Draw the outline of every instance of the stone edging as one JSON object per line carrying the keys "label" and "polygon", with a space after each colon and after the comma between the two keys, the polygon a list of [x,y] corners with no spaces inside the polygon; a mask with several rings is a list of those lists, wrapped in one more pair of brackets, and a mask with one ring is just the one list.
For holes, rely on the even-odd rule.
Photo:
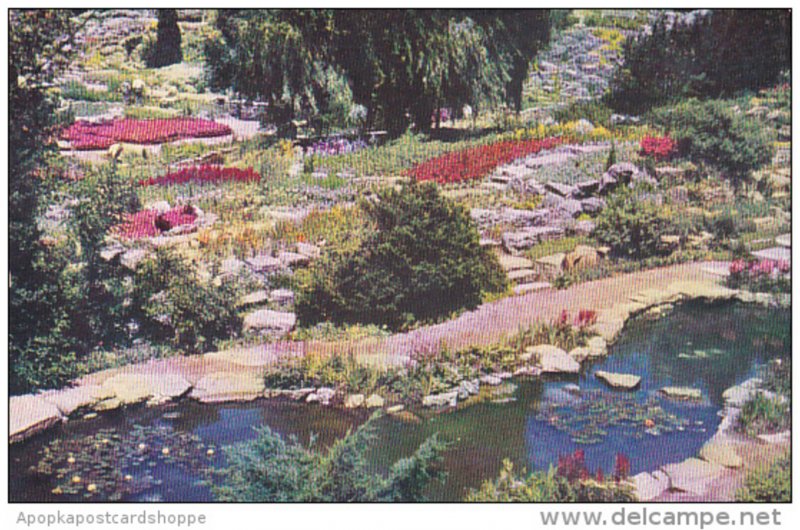
{"label": "stone edging", "polygon": [[[99,383],[91,383],[69,388],[19,396],[9,397],[9,443],[19,442],[68,419],[77,411],[88,408],[99,412],[144,402],[150,405],[157,405],[186,396],[199,401],[212,403],[249,401],[274,395],[274,391],[267,389],[258,369],[262,364],[256,360],[251,364],[245,361],[235,363],[240,370],[233,368],[208,374],[193,383],[182,375],[167,373],[118,373]],[[722,300],[735,300],[768,304],[776,301],[772,295],[737,291],[723,287],[712,281],[681,281],[670,284],[665,290],[646,289],[631,296],[630,301],[600,312],[592,330],[600,336],[589,340],[604,354],[605,343],[612,343],[618,336],[628,318],[644,311],[691,299]],[[223,361],[228,360],[224,351],[206,355]],[[782,306],[791,301],[788,296],[778,300]]]}

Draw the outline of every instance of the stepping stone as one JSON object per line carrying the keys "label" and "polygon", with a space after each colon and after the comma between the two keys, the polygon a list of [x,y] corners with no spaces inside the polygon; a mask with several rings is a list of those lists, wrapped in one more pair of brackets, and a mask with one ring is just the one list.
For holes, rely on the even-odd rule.
{"label": "stepping stone", "polygon": [[499,257],[499,261],[502,268],[507,271],[511,271],[523,269],[529,269],[533,266],[533,262],[529,259],[523,257],[507,255],[504,254]]}
{"label": "stepping stone", "polygon": [[282,265],[280,260],[269,255],[265,254],[246,259],[247,264],[254,272],[261,273],[271,273],[276,272],[282,269]]}
{"label": "stepping stone", "polygon": [[548,278],[554,278],[561,274],[563,264],[566,254],[564,253],[556,253],[556,254],[545,256],[537,259],[535,263],[537,270],[544,276]]}
{"label": "stepping stone", "polygon": [[686,387],[663,387],[659,392],[665,396],[674,399],[692,401],[700,401],[702,398],[702,392],[698,389]]}
{"label": "stepping stone", "polygon": [[9,397],[9,442],[12,443],[20,441],[48,428],[61,420],[61,412],[57,406],[37,396],[31,395]]}
{"label": "stepping stone", "polygon": [[529,283],[537,278],[537,273],[532,269],[517,269],[519,270],[514,270],[507,273],[508,280],[515,283]]}
{"label": "stepping stone", "polygon": [[669,488],[670,482],[669,477],[663,472],[658,470],[652,473],[643,472],[634,476],[630,479],[633,484],[635,493],[640,501],[645,502],[650,501],[658,497],[662,494]]}
{"label": "stepping stone", "polygon": [[282,336],[288,333],[295,327],[296,321],[296,317],[295,313],[275,311],[266,309],[262,309],[248,314],[244,318],[243,327],[244,331],[254,331]]}
{"label": "stepping stone", "polygon": [[750,253],[756,258],[779,261],[786,261],[787,263],[791,263],[791,249],[784,247],[774,247]]}
{"label": "stepping stone", "polygon": [[708,486],[712,481],[720,476],[726,470],[721,466],[714,464],[695,458],[690,458],[680,463],[667,465],[663,467],[663,471],[669,476],[671,483],[671,488],[680,491],[700,496],[705,494]]}
{"label": "stepping stone", "polygon": [[699,453],[700,458],[710,463],[719,465],[730,468],[737,468],[741,467],[743,463],[741,458],[729,443],[724,440],[718,439],[712,439],[705,444],[701,449]]}
{"label": "stepping stone", "polygon": [[294,292],[289,289],[274,289],[269,294],[269,301],[274,303],[281,304],[286,304],[294,302]]}
{"label": "stepping stone", "polygon": [[207,375],[198,381],[190,396],[199,401],[206,403],[233,401],[250,401],[261,397],[265,390],[263,377],[258,373],[217,372]]}
{"label": "stepping stone", "polygon": [[642,377],[631,374],[618,373],[602,371],[595,372],[595,376],[611,387],[617,389],[632,390],[639,386]]}
{"label": "stepping stone", "polygon": [[291,268],[308,265],[310,258],[303,254],[291,252],[282,252],[278,254],[278,259],[283,266],[286,267]]}
{"label": "stepping stone", "polygon": [[791,248],[791,234],[782,234],[784,235],[780,235],[775,238],[775,243],[783,247]]}
{"label": "stepping stone", "polygon": [[253,292],[246,295],[240,299],[239,304],[241,306],[249,306],[254,305],[261,304],[268,301],[269,297],[266,290],[260,290]]}
{"label": "stepping stone", "polygon": [[551,284],[547,282],[532,282],[530,283],[525,283],[519,284],[513,287],[513,291],[515,295],[519,295],[527,293],[550,288]]}

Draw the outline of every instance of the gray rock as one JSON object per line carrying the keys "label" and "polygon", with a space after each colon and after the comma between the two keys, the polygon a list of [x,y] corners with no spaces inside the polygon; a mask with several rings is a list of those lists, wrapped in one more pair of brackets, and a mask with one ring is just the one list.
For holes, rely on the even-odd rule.
{"label": "gray rock", "polygon": [[308,243],[302,242],[298,242],[295,248],[297,253],[305,256],[310,259],[315,259],[319,258],[321,254],[321,250],[318,246]]}
{"label": "gray rock", "polygon": [[574,198],[584,198],[588,197],[592,195],[598,191],[600,187],[600,181],[596,179],[590,179],[579,182],[575,184],[576,191],[573,195]]}
{"label": "gray rock", "polygon": [[517,254],[533,246],[542,241],[556,239],[563,237],[565,232],[564,228],[555,226],[545,226],[543,227],[532,227],[521,231],[504,233],[502,239],[504,248],[511,254]]}
{"label": "gray rock", "polygon": [[605,207],[606,203],[604,199],[597,197],[590,197],[581,200],[580,202],[582,211],[591,214],[598,213]]}
{"label": "gray rock", "polygon": [[283,336],[293,330],[296,324],[296,314],[289,312],[282,312],[264,309],[247,314],[244,319],[243,326],[244,331],[254,331],[270,335]]}
{"label": "gray rock", "polygon": [[139,263],[147,257],[149,253],[146,249],[131,249],[123,254],[120,258],[120,263],[125,267],[131,270],[135,270]]}
{"label": "gray rock", "polygon": [[351,394],[346,397],[344,401],[344,408],[356,408],[360,407],[364,404],[365,400],[365,396],[362,394]]}
{"label": "gray rock", "polygon": [[249,306],[254,305],[261,304],[268,301],[268,295],[266,290],[259,290],[250,293],[242,297],[239,302],[239,306]]}
{"label": "gray rock", "polygon": [[492,386],[496,386],[502,384],[502,378],[496,375],[487,375],[480,376],[480,383]]}
{"label": "gray rock", "polygon": [[291,252],[280,252],[277,257],[283,267],[292,268],[309,265],[308,264],[311,259],[307,256],[302,254]]}
{"label": "gray rock", "polygon": [[270,291],[268,298],[270,302],[283,305],[286,304],[290,304],[294,302],[294,292],[289,289],[277,289]]}
{"label": "gray rock", "polygon": [[264,254],[247,259],[246,263],[255,273],[264,273],[268,274],[277,272],[282,270],[283,266],[280,260],[271,256],[266,254]]}
{"label": "gray rock", "polygon": [[550,191],[562,197],[572,197],[578,193],[578,188],[574,186],[569,185],[556,182],[547,182],[544,186],[547,191]]}
{"label": "gray rock", "polygon": [[631,477],[630,481],[632,482],[634,490],[639,501],[645,502],[650,501],[658,497],[670,488],[670,481],[668,476],[662,471],[656,471],[652,473],[643,472]]}
{"label": "gray rock", "polygon": [[603,371],[596,371],[595,376],[611,387],[617,389],[632,390],[638,387],[641,381],[641,377],[636,375]]}
{"label": "gray rock", "polygon": [[456,389],[458,395],[458,399],[465,399],[472,395],[478,394],[479,390],[479,381],[462,381]]}
{"label": "gray rock", "polygon": [[220,273],[224,275],[235,275],[242,271],[243,267],[245,266],[245,262],[236,258],[230,258],[222,261],[220,269]]}
{"label": "gray rock", "polygon": [[524,356],[530,356],[529,359],[537,359],[540,367],[543,373],[578,373],[580,370],[580,364],[572,358],[562,349],[552,345],[540,345],[531,347],[525,350]]}
{"label": "gray rock", "polygon": [[574,199],[562,197],[554,193],[547,193],[542,203],[542,207],[547,208],[566,218],[574,218],[579,216],[583,211],[581,201]]}
{"label": "gray rock", "polygon": [[595,222],[591,220],[583,220],[581,221],[577,221],[570,225],[569,226],[569,231],[576,235],[580,235],[585,236],[591,235],[594,231],[596,226]]}
{"label": "gray rock", "polygon": [[458,390],[437,394],[432,394],[424,397],[421,404],[426,407],[454,407],[457,405],[458,397]]}
{"label": "gray rock", "polygon": [[385,399],[381,396],[377,394],[372,394],[365,400],[364,404],[366,408],[378,408],[383,407],[385,403]]}

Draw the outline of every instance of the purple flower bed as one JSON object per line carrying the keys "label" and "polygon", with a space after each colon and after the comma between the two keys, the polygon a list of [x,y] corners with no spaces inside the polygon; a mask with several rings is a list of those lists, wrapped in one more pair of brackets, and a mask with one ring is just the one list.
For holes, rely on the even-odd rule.
{"label": "purple flower bed", "polygon": [[351,153],[355,152],[368,147],[368,143],[362,139],[350,140],[343,138],[336,138],[317,142],[311,145],[307,150],[307,154],[321,156],[321,157]]}

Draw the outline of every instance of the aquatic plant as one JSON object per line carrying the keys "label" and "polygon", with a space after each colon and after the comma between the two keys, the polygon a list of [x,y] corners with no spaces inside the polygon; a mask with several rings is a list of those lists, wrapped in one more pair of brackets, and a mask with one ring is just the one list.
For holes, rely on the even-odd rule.
{"label": "aquatic plant", "polygon": [[176,466],[195,471],[203,471],[214,461],[215,447],[204,445],[196,435],[172,431],[168,427],[134,425],[132,430],[102,429],[93,434],[75,438],[55,439],[42,449],[42,457],[31,471],[51,481],[53,494],[61,496],[68,500],[88,499],[94,501],[117,501],[145,491],[161,483],[153,471],[159,465]]}
{"label": "aquatic plant", "polygon": [[657,436],[663,434],[683,430],[689,427],[689,421],[667,412],[660,406],[658,398],[651,397],[642,402],[631,396],[624,396],[601,391],[585,391],[570,404],[549,403],[542,406],[537,416],[538,420],[547,422],[559,431],[567,433],[576,444],[594,444],[601,443],[612,429],[617,429],[619,436],[641,438],[645,435]]}

